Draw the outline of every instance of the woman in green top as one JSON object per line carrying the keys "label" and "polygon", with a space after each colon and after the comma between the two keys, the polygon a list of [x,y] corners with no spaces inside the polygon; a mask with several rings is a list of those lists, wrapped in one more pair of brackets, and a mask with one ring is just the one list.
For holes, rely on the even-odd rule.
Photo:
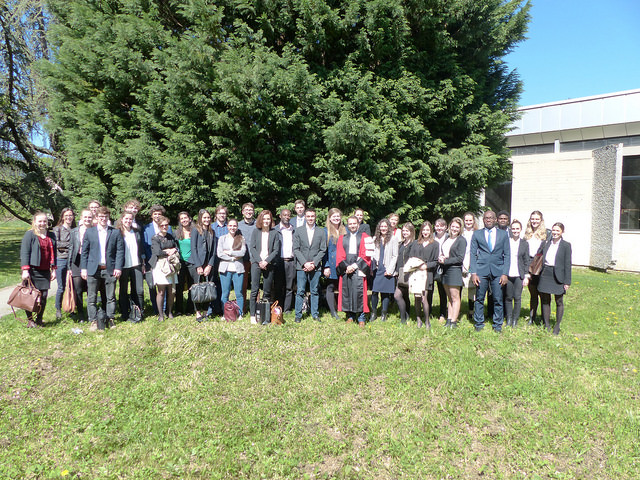
{"label": "woman in green top", "polygon": [[181,261],[181,266],[176,287],[176,313],[193,314],[193,303],[191,299],[190,293],[188,293],[188,300],[185,305],[183,294],[186,286],[187,292],[193,283],[192,277],[189,272],[188,261],[191,255],[191,233],[193,222],[191,216],[185,211],[179,213],[178,217],[179,225],[176,231],[175,237],[178,243]]}

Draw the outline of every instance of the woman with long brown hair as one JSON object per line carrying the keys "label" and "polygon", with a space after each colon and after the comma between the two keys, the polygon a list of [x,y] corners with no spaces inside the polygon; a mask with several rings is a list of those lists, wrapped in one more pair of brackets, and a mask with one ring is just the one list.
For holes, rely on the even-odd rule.
{"label": "woman with long brown hair", "polygon": [[[178,275],[178,282],[176,286],[176,313],[180,313],[189,314],[193,312],[193,306],[189,289],[193,283],[193,278],[189,269],[189,262],[191,255],[191,233],[194,226],[192,218],[188,212],[183,211],[178,214],[178,220],[179,224],[176,230],[175,235],[179,250],[181,263]],[[187,303],[184,302],[184,290],[187,289]]]}
{"label": "woman with long brown hair", "polygon": [[238,221],[234,218],[230,218],[227,223],[228,233],[218,238],[217,255],[219,259],[219,272],[221,284],[221,300],[224,310],[224,305],[229,299],[232,286],[234,290],[241,318],[244,311],[244,298],[242,295],[242,289],[245,272],[243,260],[246,250],[246,244],[245,239],[241,233],[238,233]]}
{"label": "woman with long brown hair", "polygon": [[429,312],[428,293],[433,291],[434,282],[433,273],[437,264],[439,249],[439,244],[435,241],[433,227],[429,221],[425,221],[420,228],[420,234],[417,240],[412,244],[411,251],[411,257],[415,257],[422,260],[422,264],[419,268],[427,272],[426,282],[422,291],[418,294],[414,294],[417,323],[417,327],[422,327],[424,322],[425,328],[430,328]]}
{"label": "woman with long brown hair", "polygon": [[342,222],[342,212],[337,208],[331,208],[328,213],[326,222],[327,238],[327,255],[325,258],[325,267],[323,272],[324,276],[327,280],[326,299],[331,315],[338,320],[335,295],[338,289],[338,284],[339,280],[336,269],[336,259],[338,238],[346,233],[346,229]]}
{"label": "woman with long brown hair", "polygon": [[[116,227],[120,232],[122,236],[125,250],[124,257],[124,266],[119,281],[119,300],[120,310],[123,320],[138,321],[142,319],[142,312],[144,308],[144,275],[145,271],[144,260],[145,253],[143,240],[141,232],[133,227],[134,213],[125,212],[116,223]],[[139,315],[136,315],[135,307],[132,307],[132,303],[139,308]]]}
{"label": "woman with long brown hair", "polygon": [[394,234],[389,220],[385,218],[380,221],[376,228],[374,239],[374,249],[372,260],[375,264],[374,269],[372,286],[371,307],[370,321],[374,322],[377,316],[378,295],[380,295],[382,301],[381,312],[381,321],[386,321],[386,317],[390,301],[395,291],[395,273],[398,256],[398,242]]}
{"label": "woman with long brown hair", "polygon": [[278,231],[274,229],[274,222],[272,213],[268,210],[261,211],[256,220],[256,229],[253,234],[250,245],[251,273],[250,318],[252,324],[258,323],[255,317],[257,301],[260,285],[261,277],[263,280],[263,297],[272,303],[271,294],[276,262],[280,251],[280,237]]}
{"label": "woman with long brown hair", "polygon": [[69,253],[71,245],[71,232],[76,226],[74,211],[70,208],[66,207],[61,212],[59,220],[57,224],[53,229],[53,233],[56,238],[58,286],[55,300],[56,316],[57,320],[61,318],[61,312],[62,300],[66,286],[67,273],[69,266]]}
{"label": "woman with long brown hair", "polygon": [[26,232],[22,240],[20,255],[23,281],[29,279],[41,293],[41,308],[36,314],[36,318],[34,323],[32,312],[27,312],[28,328],[43,327],[43,315],[46,304],[50,282],[56,278],[56,239],[53,233],[48,232],[48,219],[46,213],[38,212],[33,216],[31,229]]}
{"label": "woman with long brown hair", "polygon": [[[409,317],[408,310],[410,306],[409,289],[406,280],[407,275],[404,271],[400,272],[411,255],[411,247],[415,239],[415,227],[410,221],[403,225],[401,230],[402,240],[398,248],[398,260],[396,264],[396,275],[398,278],[394,295],[395,299],[399,309],[401,323],[406,324]],[[400,278],[401,273],[404,278]]]}
{"label": "woman with long brown hair", "polygon": [[[191,230],[191,254],[189,260],[190,270],[194,284],[200,283],[202,276],[205,282],[209,282],[213,280],[213,268],[215,263],[216,253],[216,238],[211,225],[212,218],[208,210],[202,208],[199,212],[195,228]],[[196,320],[201,322],[213,312],[212,305],[195,304]],[[200,313],[204,306],[204,314]]]}

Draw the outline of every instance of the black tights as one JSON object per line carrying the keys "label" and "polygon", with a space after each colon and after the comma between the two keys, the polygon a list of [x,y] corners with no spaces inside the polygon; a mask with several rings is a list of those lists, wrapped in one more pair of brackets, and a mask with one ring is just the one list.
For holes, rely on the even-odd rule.
{"label": "black tights", "polygon": [[539,277],[536,277],[534,282],[534,278],[531,279],[528,286],[530,294],[530,320],[533,324],[536,320],[538,305],[538,296],[543,294],[539,294],[537,288]]}
{"label": "black tights", "polygon": [[402,323],[406,323],[409,317],[408,310],[410,303],[408,287],[402,287],[398,286],[394,293],[394,298],[397,304],[399,309],[400,317]]}
{"label": "black tights", "polygon": [[330,311],[331,315],[336,318],[338,317],[336,308],[335,293],[338,288],[338,279],[330,279],[327,285],[326,290],[326,294],[325,298]]}
{"label": "black tights", "polygon": [[420,296],[415,296],[415,307],[418,324],[420,326],[421,321],[423,320],[428,329],[430,327],[429,314],[430,309],[428,299],[426,292]]}
{"label": "black tights", "polygon": [[[550,328],[551,300],[551,294],[541,293],[540,294],[542,306],[541,307],[544,324],[546,329],[549,330]],[[553,330],[553,334],[557,335],[560,330],[560,324],[564,313],[563,294],[559,295],[554,295],[556,304],[556,320],[555,325]]]}

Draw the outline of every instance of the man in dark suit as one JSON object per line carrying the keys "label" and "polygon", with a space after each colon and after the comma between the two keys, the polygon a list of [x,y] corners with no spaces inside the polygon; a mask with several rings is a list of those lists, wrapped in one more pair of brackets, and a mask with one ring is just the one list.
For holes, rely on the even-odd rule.
{"label": "man in dark suit", "polygon": [[87,307],[89,319],[92,323],[92,329],[104,330],[105,326],[103,319],[99,317],[96,304],[98,292],[104,289],[106,296],[106,305],[101,306],[106,310],[106,316],[109,326],[113,326],[115,315],[116,306],[115,289],[117,280],[120,276],[124,265],[124,242],[119,231],[108,225],[110,211],[105,207],[99,207],[97,211],[98,225],[87,230],[82,245],[81,264],[81,277],[87,281]]}
{"label": "man in dark suit", "polygon": [[470,248],[470,266],[471,280],[477,288],[474,310],[474,319],[476,331],[480,331],[484,326],[484,299],[490,285],[493,292],[493,327],[496,332],[501,332],[504,318],[503,311],[503,303],[502,286],[507,284],[510,262],[510,248],[509,239],[506,231],[496,228],[496,213],[490,210],[483,215],[484,228],[476,231],[472,236]]}
{"label": "man in dark suit", "polygon": [[319,282],[321,275],[322,260],[327,250],[327,232],[316,225],[316,211],[308,208],[305,213],[306,224],[302,227],[296,229],[293,235],[293,252],[296,260],[297,280],[297,291],[295,305],[295,319],[297,323],[301,322],[303,302],[307,284],[309,282],[311,315],[314,320],[319,321]]}
{"label": "man in dark suit", "polygon": [[294,283],[297,275],[296,270],[296,264],[293,249],[293,235],[296,229],[290,221],[291,217],[291,211],[285,208],[280,211],[280,222],[275,228],[278,232],[280,236],[281,250],[276,269],[275,284],[276,298],[280,302],[284,313],[290,312],[292,308],[294,295],[293,290]]}

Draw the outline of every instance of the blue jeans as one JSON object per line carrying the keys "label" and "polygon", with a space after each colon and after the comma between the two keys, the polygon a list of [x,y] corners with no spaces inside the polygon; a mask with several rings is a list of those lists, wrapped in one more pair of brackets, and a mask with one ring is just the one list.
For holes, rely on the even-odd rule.
{"label": "blue jeans", "polygon": [[502,287],[499,282],[500,276],[490,276],[479,276],[480,284],[477,288],[474,309],[474,319],[475,327],[478,331],[484,327],[484,300],[490,284],[493,294],[493,304],[494,308],[493,315],[493,328],[497,331],[501,331],[504,318],[503,309],[503,304]]}
{"label": "blue jeans", "polygon": [[302,309],[304,297],[306,291],[307,283],[309,283],[310,297],[310,308],[312,317],[315,319],[319,318],[319,282],[321,275],[321,270],[318,269],[312,272],[306,272],[302,270],[297,270],[297,289],[295,305],[295,318],[299,320],[302,316]]}
{"label": "blue jeans", "polygon": [[241,312],[243,312],[244,304],[244,298],[242,295],[242,289],[244,277],[244,273],[230,272],[220,273],[221,291],[221,301],[223,306],[228,301],[232,284],[235,293],[238,306]]}
{"label": "blue jeans", "polygon": [[56,272],[57,284],[57,289],[55,301],[55,305],[56,311],[60,311],[63,296],[66,286],[66,280],[67,272],[68,268],[67,259],[61,259],[57,258],[57,268]]}

